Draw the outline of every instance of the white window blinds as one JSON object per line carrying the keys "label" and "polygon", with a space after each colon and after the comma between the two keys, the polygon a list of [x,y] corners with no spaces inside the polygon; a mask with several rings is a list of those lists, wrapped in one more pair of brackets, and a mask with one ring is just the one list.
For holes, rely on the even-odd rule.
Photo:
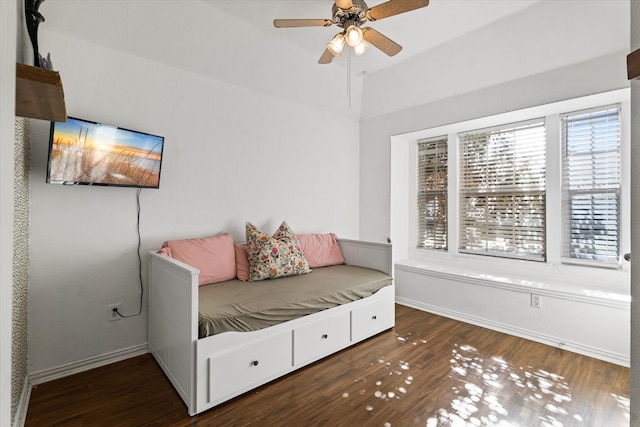
{"label": "white window blinds", "polygon": [[545,241],[545,128],[543,119],[528,121],[458,134],[460,145],[460,163],[459,252],[544,261],[546,256]]}
{"label": "white window blinds", "polygon": [[448,145],[447,136],[418,141],[418,175],[417,208],[418,212],[417,241],[417,248],[447,250],[447,202],[448,174]]}
{"label": "white window blinds", "polygon": [[563,144],[563,195],[562,208],[563,242],[562,255],[563,261],[614,266],[619,265],[620,229],[620,143],[619,104],[600,108],[580,111],[561,115]]}

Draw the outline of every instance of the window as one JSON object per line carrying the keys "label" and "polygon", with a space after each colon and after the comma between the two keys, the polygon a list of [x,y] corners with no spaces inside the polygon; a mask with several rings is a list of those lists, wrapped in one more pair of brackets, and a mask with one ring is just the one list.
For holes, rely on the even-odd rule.
{"label": "window", "polygon": [[561,115],[563,147],[563,196],[562,209],[563,243],[562,253],[563,261],[605,265],[617,267],[619,263],[620,245],[620,126],[619,121],[620,105],[580,111]]}
{"label": "window", "polygon": [[418,220],[418,238],[417,247],[426,249],[447,250],[447,200],[448,178],[448,140],[445,136],[418,141],[418,183],[417,198]]}
{"label": "window", "polygon": [[622,260],[622,254],[630,251],[631,242],[630,89],[624,89],[561,101],[396,135],[391,138],[391,233],[397,246],[398,259],[414,259],[425,264],[455,261],[478,263],[499,271],[513,264],[508,259],[533,261],[515,264],[535,271],[584,272],[590,275],[594,267],[600,267],[598,274],[615,275],[614,268],[627,275],[631,264]]}
{"label": "window", "polygon": [[544,119],[538,119],[498,127],[467,132],[459,134],[460,154],[459,252],[543,261],[546,259],[545,242],[545,150],[546,144]]}

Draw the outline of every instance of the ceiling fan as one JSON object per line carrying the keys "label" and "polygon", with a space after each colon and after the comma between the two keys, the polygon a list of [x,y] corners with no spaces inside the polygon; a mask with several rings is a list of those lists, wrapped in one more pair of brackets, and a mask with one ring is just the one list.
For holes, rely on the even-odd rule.
{"label": "ceiling fan", "polygon": [[362,55],[369,47],[369,43],[389,56],[394,56],[402,50],[401,46],[371,27],[362,27],[367,21],[371,22],[427,6],[430,0],[391,0],[376,6],[369,8],[364,0],[335,0],[332,10],[332,19],[276,19],[272,22],[276,28],[309,27],[319,26],[328,27],[334,24],[344,30],[337,34],[328,44],[318,63],[327,64],[331,62],[335,56],[340,56],[345,44],[353,48],[356,55]]}

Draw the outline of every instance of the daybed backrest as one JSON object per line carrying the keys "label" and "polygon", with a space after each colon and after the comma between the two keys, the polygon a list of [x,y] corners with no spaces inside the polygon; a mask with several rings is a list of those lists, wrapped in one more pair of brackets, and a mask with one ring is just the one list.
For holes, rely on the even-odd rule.
{"label": "daybed backrest", "polygon": [[354,265],[373,269],[381,271],[393,277],[392,250],[392,245],[388,243],[368,242],[358,240],[344,239],[338,238],[338,242],[345,260],[348,265]]}

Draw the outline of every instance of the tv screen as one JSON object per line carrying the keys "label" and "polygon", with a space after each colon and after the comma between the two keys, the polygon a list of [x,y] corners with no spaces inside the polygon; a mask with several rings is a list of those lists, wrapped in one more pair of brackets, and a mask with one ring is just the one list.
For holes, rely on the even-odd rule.
{"label": "tv screen", "polygon": [[71,117],[65,122],[52,122],[50,130],[47,183],[71,185],[94,185],[151,188],[159,188],[164,141],[163,137]]}

